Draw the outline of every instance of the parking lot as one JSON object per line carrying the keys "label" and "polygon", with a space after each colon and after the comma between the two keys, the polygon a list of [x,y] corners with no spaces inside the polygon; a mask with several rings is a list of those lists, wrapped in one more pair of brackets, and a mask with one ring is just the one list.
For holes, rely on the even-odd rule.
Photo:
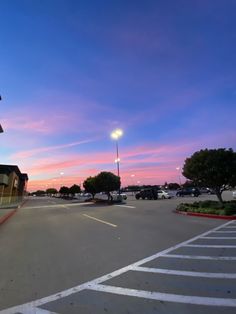
{"label": "parking lot", "polygon": [[[194,201],[191,197],[162,200],[136,200],[133,196],[129,196],[125,204],[110,205],[75,202],[52,198],[32,198],[6,223],[0,227],[0,249],[1,253],[0,268],[0,313],[152,313],[235,313],[236,301],[236,222],[179,215],[172,213],[177,204],[183,201]],[[203,195],[198,199],[215,199],[214,195]],[[224,197],[229,200],[232,196],[228,191]]]}

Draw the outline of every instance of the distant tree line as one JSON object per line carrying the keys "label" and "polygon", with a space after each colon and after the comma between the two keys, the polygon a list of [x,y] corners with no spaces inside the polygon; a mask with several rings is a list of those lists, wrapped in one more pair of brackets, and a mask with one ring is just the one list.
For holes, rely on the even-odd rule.
{"label": "distant tree line", "polygon": [[81,192],[81,189],[79,185],[78,185],[75,184],[70,187],[63,186],[58,190],[54,188],[49,188],[45,190],[38,190],[34,192],[30,193],[30,195],[42,196],[45,195],[55,195],[59,193],[63,195],[70,195],[68,194],[74,195]]}

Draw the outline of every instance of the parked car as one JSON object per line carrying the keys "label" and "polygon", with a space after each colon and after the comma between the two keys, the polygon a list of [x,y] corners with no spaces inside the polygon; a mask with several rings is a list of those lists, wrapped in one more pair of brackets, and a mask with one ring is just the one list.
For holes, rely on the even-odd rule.
{"label": "parked car", "polygon": [[147,189],[143,189],[137,193],[136,194],[135,196],[137,200],[141,198],[144,200],[145,199],[156,199],[154,200],[158,199],[158,190],[153,188],[149,188]]}
{"label": "parked car", "polygon": [[114,201],[121,199],[122,200],[127,200],[127,195],[124,193],[120,193],[119,195],[119,192],[115,192],[111,193],[111,195]]}
{"label": "parked car", "polygon": [[210,188],[205,187],[201,187],[203,188],[200,188],[200,191],[201,195],[202,193],[211,194],[215,194],[214,190]]}
{"label": "parked car", "polygon": [[[122,201],[127,199],[127,195],[124,193],[120,193],[119,195],[119,192],[111,192],[110,194],[113,201]],[[95,194],[95,199],[106,200],[104,201],[108,200],[108,196],[106,192],[102,192]]]}
{"label": "parked car", "polygon": [[198,188],[194,188],[195,187],[191,188],[183,188],[178,190],[177,189],[176,196],[180,197],[183,196],[181,197],[188,195],[195,197],[197,197],[201,194]]}
{"label": "parked car", "polygon": [[77,193],[76,195],[75,193],[75,198],[82,201],[87,201],[92,199],[92,194],[90,193]]}
{"label": "parked car", "polygon": [[161,190],[159,190],[157,191],[158,195],[158,199],[170,199],[171,197],[171,196],[167,191]]}

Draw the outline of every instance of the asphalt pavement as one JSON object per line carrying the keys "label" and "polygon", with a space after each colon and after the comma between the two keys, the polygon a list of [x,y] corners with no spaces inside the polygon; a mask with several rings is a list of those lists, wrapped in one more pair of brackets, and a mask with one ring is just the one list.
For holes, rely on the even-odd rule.
{"label": "asphalt pavement", "polygon": [[[179,215],[172,212],[178,202],[185,201],[192,201],[192,198],[150,201],[136,200],[131,195],[125,204],[117,205],[97,205],[89,203],[72,202],[54,198],[32,198],[8,221],[0,227],[0,313],[64,313],[68,314],[73,313],[136,313],[236,313],[236,222]],[[202,196],[202,200],[216,196]]]}

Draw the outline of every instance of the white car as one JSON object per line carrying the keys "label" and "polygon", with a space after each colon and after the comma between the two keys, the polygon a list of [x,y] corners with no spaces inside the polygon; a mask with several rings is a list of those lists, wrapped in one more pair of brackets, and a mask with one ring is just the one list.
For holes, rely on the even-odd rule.
{"label": "white car", "polygon": [[236,191],[233,191],[232,194],[233,198],[236,199]]}
{"label": "white car", "polygon": [[113,198],[113,200],[118,200],[119,198],[120,196],[122,200],[127,200],[127,195],[125,193],[121,193],[119,194],[118,192],[115,192],[111,193],[111,194]]}
{"label": "white car", "polygon": [[167,192],[163,190],[159,190],[157,191],[158,193],[158,199],[170,199],[171,197],[171,195]]}
{"label": "white car", "polygon": [[[119,200],[120,197],[122,201],[127,199],[127,195],[124,193],[120,193],[120,194],[117,192],[112,192],[111,194],[113,201],[115,201]],[[95,194],[95,199],[106,200],[108,200],[108,196],[107,193],[103,192],[102,192]]]}
{"label": "white car", "polygon": [[87,201],[91,199],[92,199],[92,194],[88,193],[77,193],[76,195],[75,193],[75,198],[77,198],[79,200],[83,201]]}

